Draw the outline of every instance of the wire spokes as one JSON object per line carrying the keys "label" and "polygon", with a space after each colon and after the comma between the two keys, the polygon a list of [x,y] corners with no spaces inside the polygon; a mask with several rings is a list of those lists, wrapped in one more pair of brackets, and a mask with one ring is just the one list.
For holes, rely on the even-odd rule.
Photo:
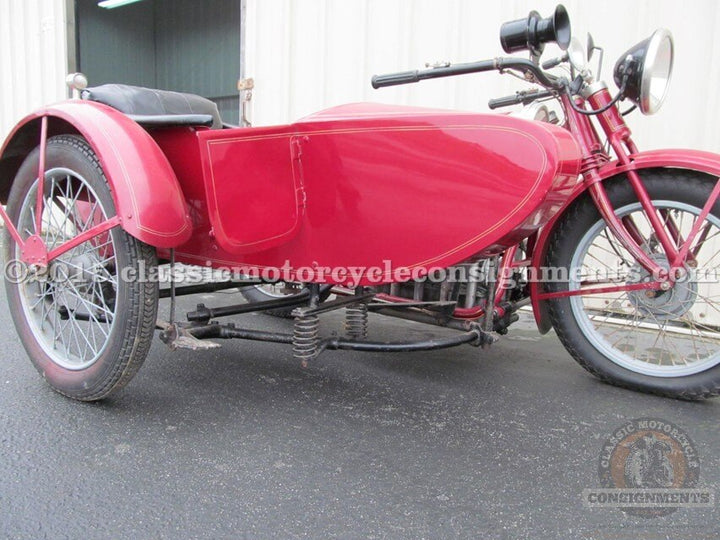
{"label": "wire spokes", "polygon": [[[34,276],[20,284],[21,298],[26,315],[37,340],[53,361],[68,369],[83,369],[95,362],[109,340],[117,308],[116,301],[119,284],[114,242],[112,232],[108,231],[73,248],[50,262],[44,274]],[[29,191],[20,210],[19,229],[26,238],[36,233],[43,239],[49,251],[107,220],[110,216],[90,184],[76,172],[65,169],[54,169],[47,172],[43,186],[43,209],[40,221],[41,230],[36,232],[35,209],[37,182]]]}
{"label": "wire spokes", "polygon": [[[720,286],[715,268],[720,252],[720,221],[710,214],[701,228],[702,234],[691,250],[691,262],[686,268],[689,274],[686,280],[677,282],[669,291],[642,290],[609,292],[598,295],[575,296],[571,298],[571,305],[582,331],[595,347],[614,362],[634,371],[657,376],[679,376],[698,372],[720,362]],[[596,280],[598,273],[610,271],[612,275],[604,279],[631,285],[651,278],[648,272],[633,260],[630,254],[613,236],[601,220],[582,239],[573,259],[573,267],[579,267],[581,279],[571,280],[570,289],[582,289]],[[645,214],[638,203],[618,209],[617,213],[624,223],[631,223],[634,236],[649,256],[662,267],[669,268],[669,263]],[[676,201],[653,201],[674,240],[679,242],[688,237],[700,213],[700,209]]]}

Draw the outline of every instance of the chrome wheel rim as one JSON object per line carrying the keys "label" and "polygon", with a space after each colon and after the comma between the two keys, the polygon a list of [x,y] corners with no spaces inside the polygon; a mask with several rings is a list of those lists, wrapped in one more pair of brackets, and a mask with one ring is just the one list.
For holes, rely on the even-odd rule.
{"label": "chrome wheel rim", "polygon": [[269,283],[257,285],[253,287],[264,294],[273,298],[283,298],[289,295],[295,294],[301,289],[298,286],[290,283],[282,282],[278,282],[274,283]]}
{"label": "chrome wheel rim", "polygon": [[[667,292],[629,291],[569,297],[571,308],[580,329],[596,350],[616,364],[637,373],[657,377],[675,377],[691,375],[705,371],[720,363],[720,292],[714,270],[720,259],[720,220],[710,214],[701,227],[705,237],[697,237],[692,248],[699,247],[695,259],[696,267],[686,266],[687,278]],[[641,270],[630,255],[611,234],[604,221],[600,220],[587,231],[573,254],[571,269],[579,269],[569,277],[569,289],[576,290],[587,286],[637,283],[650,278],[645,270]],[[666,226],[672,225],[681,239],[686,238],[702,209],[674,201],[660,200],[652,202],[659,211]],[[644,250],[662,266],[668,263],[638,202],[616,210],[618,217],[631,221],[642,238]],[[597,275],[611,275],[600,284]]]}
{"label": "chrome wheel rim", "polygon": [[[42,274],[30,275],[18,283],[20,300],[25,318],[36,341],[51,360],[66,370],[85,370],[96,362],[107,346],[115,324],[117,305],[116,299],[119,283],[115,255],[116,251],[112,233],[108,231],[75,247],[51,262]],[[94,226],[108,219],[108,212],[87,180],[76,172],[65,168],[55,168],[46,172],[44,184],[44,203],[40,231],[35,230],[35,204],[38,185],[36,181],[26,195],[20,210],[18,229],[24,239],[37,232],[43,239],[49,251]],[[15,246],[15,258],[20,261],[20,248]]]}

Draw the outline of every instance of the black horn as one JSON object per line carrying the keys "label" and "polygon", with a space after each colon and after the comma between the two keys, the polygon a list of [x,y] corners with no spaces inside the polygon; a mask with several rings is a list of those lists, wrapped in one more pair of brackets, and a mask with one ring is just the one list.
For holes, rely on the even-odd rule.
{"label": "black horn", "polygon": [[546,42],[556,42],[562,50],[566,50],[570,42],[571,32],[569,17],[564,5],[558,5],[552,16],[544,19],[535,11],[531,11],[528,17],[504,23],[501,27],[500,34],[501,45],[506,53],[512,53],[523,50],[530,50],[533,56],[539,57],[542,53]]}

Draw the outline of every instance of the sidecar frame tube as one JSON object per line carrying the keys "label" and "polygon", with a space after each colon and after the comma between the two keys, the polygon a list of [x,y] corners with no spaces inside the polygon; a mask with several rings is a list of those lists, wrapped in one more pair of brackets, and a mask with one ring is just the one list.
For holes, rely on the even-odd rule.
{"label": "sidecar frame tube", "polygon": [[337,350],[351,350],[361,352],[416,352],[442,349],[467,344],[479,345],[482,341],[482,334],[477,330],[474,329],[451,337],[433,339],[415,342],[387,342],[353,341],[337,338],[331,338],[323,341],[320,345],[320,349]]}
{"label": "sidecar frame tube", "polygon": [[307,288],[298,293],[281,298],[264,301],[209,308],[200,303],[196,310],[187,314],[187,319],[192,322],[208,321],[211,319],[221,317],[274,309],[306,305],[310,297],[310,292]]}
{"label": "sidecar frame tube", "polygon": [[220,282],[212,282],[195,285],[191,285],[180,287],[176,287],[173,294],[170,288],[163,288],[159,290],[159,298],[164,298],[192,295],[202,293],[209,293],[232,289],[241,289],[262,284],[262,282],[252,282],[252,283],[233,281],[224,281]]}
{"label": "sidecar frame tube", "polygon": [[537,300],[544,300],[577,296],[588,296],[598,294],[621,292],[627,292],[643,290],[658,290],[663,289],[662,282],[654,281],[649,282],[645,282],[614,286],[602,287],[543,293],[537,295]]}
{"label": "sidecar frame tube", "polygon": [[24,242],[20,236],[15,226],[10,219],[3,206],[0,204],[0,219],[2,219],[2,222],[15,243],[22,248],[24,246]]}

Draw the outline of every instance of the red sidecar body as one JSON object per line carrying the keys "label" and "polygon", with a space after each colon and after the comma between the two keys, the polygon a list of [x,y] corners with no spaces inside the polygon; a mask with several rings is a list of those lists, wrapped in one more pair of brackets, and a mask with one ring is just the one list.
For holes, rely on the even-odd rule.
{"label": "red sidecar body", "polygon": [[362,284],[392,281],[389,268],[407,268],[421,273],[478,256],[500,252],[541,227],[557,212],[577,183],[581,151],[569,132],[552,125],[505,116],[368,104],[355,104],[331,108],[285,126],[212,130],[157,130],[151,134],[169,160],[192,211],[193,233],[189,241],[176,248],[178,261],[262,267],[383,268],[381,275],[363,275]]}
{"label": "red sidecar body", "polygon": [[283,279],[299,280],[298,268],[354,268],[353,277],[319,271],[304,280],[353,285],[398,281],[395,269],[408,270],[414,277],[476,257],[499,253],[542,227],[562,206],[576,185],[580,167],[580,148],[570,132],[554,125],[507,116],[373,104],[349,104],[319,112],[292,124],[270,127],[213,129],[188,125],[140,126],[123,113],[97,102],[72,100],[38,111],[22,121],[8,139],[2,156],[8,182],[20,160],[38,140],[41,120],[46,117],[48,134],[78,131],[95,149],[113,190],[121,227],[157,249],[162,258],[174,247],[178,262],[246,269],[283,268]]}

